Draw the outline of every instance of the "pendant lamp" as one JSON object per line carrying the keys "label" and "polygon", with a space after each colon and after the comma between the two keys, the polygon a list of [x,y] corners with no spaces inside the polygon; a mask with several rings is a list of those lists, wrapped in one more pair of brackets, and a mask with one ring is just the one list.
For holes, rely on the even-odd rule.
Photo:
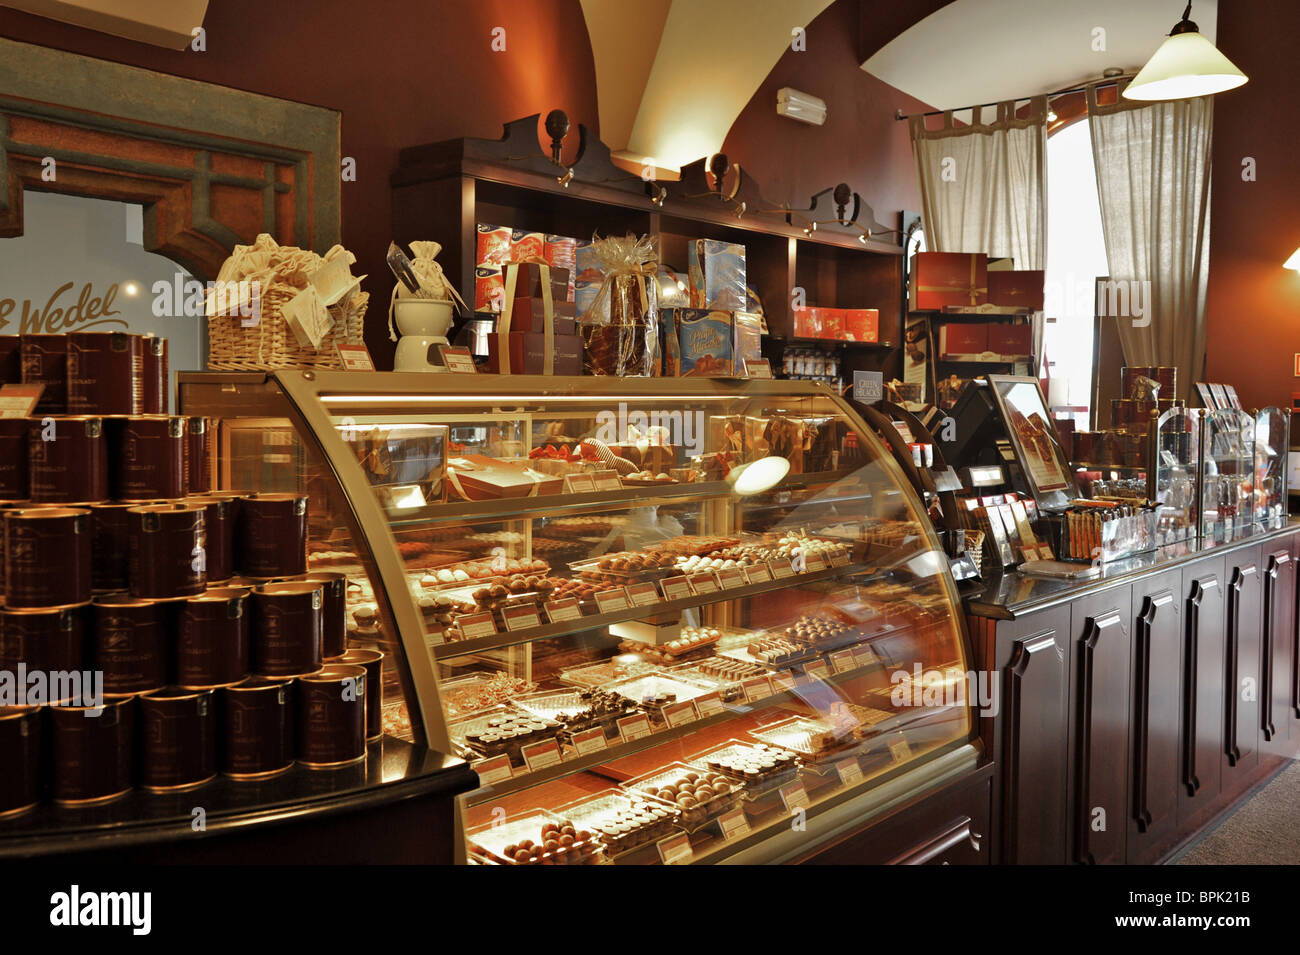
{"label": "pendant lamp", "polygon": [[1123,91],[1124,98],[1135,100],[1171,100],[1191,98],[1218,93],[1243,85],[1249,79],[1209,41],[1200,33],[1197,24],[1190,20],[1191,4],[1189,0],[1180,22],[1176,24],[1167,38],[1134,79]]}

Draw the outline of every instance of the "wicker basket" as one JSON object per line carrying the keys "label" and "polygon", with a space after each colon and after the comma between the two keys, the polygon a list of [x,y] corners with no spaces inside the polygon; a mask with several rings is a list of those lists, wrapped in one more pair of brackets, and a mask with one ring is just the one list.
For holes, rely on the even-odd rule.
{"label": "wicker basket", "polygon": [[262,293],[260,320],[256,325],[244,327],[239,316],[217,315],[208,318],[208,366],[210,370],[253,371],[286,368],[341,368],[342,364],[335,346],[339,344],[364,344],[363,326],[370,293],[358,291],[328,310],[334,320],[333,327],[325,336],[318,349],[300,345],[281,314],[281,308],[301,290],[288,284],[274,284]]}

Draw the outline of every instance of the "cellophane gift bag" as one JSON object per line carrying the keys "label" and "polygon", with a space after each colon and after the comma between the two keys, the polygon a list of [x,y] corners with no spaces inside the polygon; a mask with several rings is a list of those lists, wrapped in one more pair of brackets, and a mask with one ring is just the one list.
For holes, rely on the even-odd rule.
{"label": "cellophane gift bag", "polygon": [[594,240],[589,253],[596,257],[605,276],[593,303],[580,318],[580,331],[584,346],[584,369],[589,376],[648,377],[661,375],[661,362],[656,295],[657,253],[653,239],[646,237],[628,236]]}

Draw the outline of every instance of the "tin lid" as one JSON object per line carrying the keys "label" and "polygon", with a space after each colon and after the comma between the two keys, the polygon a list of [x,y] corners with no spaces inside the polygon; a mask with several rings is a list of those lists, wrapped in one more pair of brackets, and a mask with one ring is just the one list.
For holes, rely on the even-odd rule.
{"label": "tin lid", "polygon": [[348,581],[348,574],[337,571],[312,571],[298,576],[296,579],[306,581]]}
{"label": "tin lid", "polygon": [[289,501],[307,500],[308,495],[282,492],[251,492],[241,495],[245,498],[260,501],[278,502]]}
{"label": "tin lid", "polygon": [[289,686],[294,678],[281,678],[258,675],[253,675],[237,683],[224,688],[226,692],[233,692],[264,691],[271,688],[283,688]]}
{"label": "tin lid", "polygon": [[254,492],[230,490],[210,490],[190,495],[195,499],[207,499],[232,500],[241,499],[249,496]]}
{"label": "tin lid", "polygon": [[6,520],[37,520],[84,516],[90,516],[90,511],[86,508],[63,506],[36,506],[7,510],[4,515]]}
{"label": "tin lid", "polygon": [[210,688],[188,688],[177,686],[169,686],[141,694],[141,700],[172,700],[195,699],[212,696],[214,691]]}
{"label": "tin lid", "polygon": [[41,707],[30,705],[9,705],[7,706],[0,706],[0,721],[19,718],[38,711]]}
{"label": "tin lid", "polygon": [[247,597],[251,591],[249,587],[233,586],[226,586],[222,587],[211,587],[201,593],[185,598],[187,602],[220,602]]}
{"label": "tin lid", "polygon": [[282,581],[263,584],[254,587],[253,592],[260,594],[274,595],[279,594],[296,594],[319,593],[324,590],[320,584],[307,581],[295,581]]}
{"label": "tin lid", "polygon": [[376,649],[353,648],[338,656],[328,658],[324,661],[327,666],[338,665],[354,665],[359,666],[369,663],[382,661],[386,654]]}
{"label": "tin lid", "polygon": [[341,682],[347,679],[364,679],[366,674],[364,668],[358,665],[348,664],[330,664],[313,673],[298,677],[299,682],[324,683],[330,683]]}
{"label": "tin lid", "polygon": [[142,514],[159,513],[193,513],[206,511],[205,505],[183,501],[168,502],[153,504],[143,504],[132,507],[129,512]]}
{"label": "tin lid", "polygon": [[128,593],[112,593],[95,596],[91,602],[96,606],[157,606],[160,601],[154,599],[137,597]]}

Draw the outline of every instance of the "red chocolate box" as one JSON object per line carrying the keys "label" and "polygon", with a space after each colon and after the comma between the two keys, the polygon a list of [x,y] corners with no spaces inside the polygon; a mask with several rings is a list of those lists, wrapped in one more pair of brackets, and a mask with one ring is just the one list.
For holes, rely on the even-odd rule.
{"label": "red chocolate box", "polygon": [[1021,307],[1027,309],[1040,310],[1044,309],[1044,296],[1045,274],[1042,270],[1016,270],[1012,271],[988,271],[988,302],[995,305]]}
{"label": "red chocolate box", "polygon": [[989,274],[987,268],[987,255],[983,253],[956,253],[918,252],[914,258],[911,276],[910,307],[914,310],[933,310],[951,306],[971,306],[983,304],[988,300]]}
{"label": "red chocolate box", "polygon": [[1033,352],[1033,330],[1030,324],[1021,324],[993,323],[987,326],[987,350],[1003,358],[1029,359]]}

